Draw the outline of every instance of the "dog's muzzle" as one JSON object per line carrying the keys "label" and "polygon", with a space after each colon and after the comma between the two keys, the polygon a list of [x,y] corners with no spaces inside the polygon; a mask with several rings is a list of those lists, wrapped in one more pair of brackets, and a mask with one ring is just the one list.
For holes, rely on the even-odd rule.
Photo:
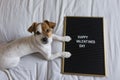
{"label": "dog's muzzle", "polygon": [[48,38],[46,37],[42,38],[41,40],[43,44],[47,44],[48,42]]}

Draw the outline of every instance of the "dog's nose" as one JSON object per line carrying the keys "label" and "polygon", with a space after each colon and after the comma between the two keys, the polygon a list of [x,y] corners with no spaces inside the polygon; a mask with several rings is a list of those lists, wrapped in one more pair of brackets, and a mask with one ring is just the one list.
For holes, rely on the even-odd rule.
{"label": "dog's nose", "polygon": [[44,36],[43,41],[47,41],[47,37],[45,37]]}
{"label": "dog's nose", "polygon": [[48,39],[49,38],[46,37],[42,38],[43,43],[45,43],[45,45],[48,41]]}

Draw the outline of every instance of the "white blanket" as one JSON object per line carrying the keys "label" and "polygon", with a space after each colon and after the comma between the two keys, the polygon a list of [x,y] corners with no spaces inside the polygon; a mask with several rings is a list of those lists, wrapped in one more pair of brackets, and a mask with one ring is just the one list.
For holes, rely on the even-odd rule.
{"label": "white blanket", "polygon": [[[20,63],[17,67],[10,70],[10,72],[14,80],[120,80],[120,0],[0,0],[0,43],[7,42],[16,39],[26,36],[31,35],[27,30],[30,25],[34,22],[41,22],[46,19],[57,23],[56,28],[55,26],[54,33],[55,33],[59,35],[62,35],[63,29],[63,21],[65,16],[97,16],[104,17],[105,23],[107,25],[103,26],[107,29],[105,30],[106,34],[106,45],[107,43],[106,52],[106,58],[107,66],[106,64],[107,71],[107,75],[108,76],[104,77],[84,76],[80,75],[79,76],[75,75],[65,75],[61,74],[61,59],[56,59],[52,61],[48,61],[44,60],[42,56],[38,54],[30,55],[23,57]],[[58,42],[54,42],[53,45],[53,53],[55,52],[62,51],[62,43]],[[0,71],[0,80],[7,80],[7,77],[5,73]]]}

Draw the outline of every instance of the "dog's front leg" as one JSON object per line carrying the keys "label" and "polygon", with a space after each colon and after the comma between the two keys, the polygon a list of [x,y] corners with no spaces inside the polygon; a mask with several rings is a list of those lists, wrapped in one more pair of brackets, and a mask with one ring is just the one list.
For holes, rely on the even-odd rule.
{"label": "dog's front leg", "polygon": [[53,39],[59,41],[64,41],[68,42],[72,39],[71,38],[70,36],[59,36],[55,34],[53,34]]}
{"label": "dog's front leg", "polygon": [[69,52],[63,52],[59,53],[51,54],[51,57],[50,55],[49,60],[51,60],[61,57],[65,58],[69,58],[71,55],[71,53]]}
{"label": "dog's front leg", "polygon": [[40,51],[43,56],[44,56],[46,60],[51,60],[55,59],[59,57],[69,58],[71,55],[71,53],[69,52],[60,52],[52,54],[51,51],[47,50],[42,50]]}

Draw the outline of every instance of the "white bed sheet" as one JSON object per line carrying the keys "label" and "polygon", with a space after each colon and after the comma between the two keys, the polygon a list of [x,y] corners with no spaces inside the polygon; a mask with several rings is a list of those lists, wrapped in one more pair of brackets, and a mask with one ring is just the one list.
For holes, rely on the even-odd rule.
{"label": "white bed sheet", "polygon": [[[10,70],[10,72],[14,80],[120,80],[120,40],[120,14],[120,0],[0,0],[0,43],[7,42],[16,39],[26,36],[31,35],[31,34],[27,32],[28,27],[33,23],[31,22],[41,22],[46,19],[52,21],[56,22],[57,24],[53,32],[59,35],[62,35],[63,29],[63,24],[64,16],[99,16],[104,17],[105,23],[106,41],[107,46],[106,47],[106,60],[107,76],[105,77],[84,76],[80,75],[81,76],[71,75],[65,75],[61,74],[61,59],[56,59],[52,61],[47,61],[43,59],[43,57],[38,54],[29,55],[22,58],[21,62],[20,63],[17,67]],[[53,45],[53,53],[57,52],[62,51],[62,43],[58,42],[54,42]],[[0,80],[7,80],[7,78],[6,74],[0,71]]]}

